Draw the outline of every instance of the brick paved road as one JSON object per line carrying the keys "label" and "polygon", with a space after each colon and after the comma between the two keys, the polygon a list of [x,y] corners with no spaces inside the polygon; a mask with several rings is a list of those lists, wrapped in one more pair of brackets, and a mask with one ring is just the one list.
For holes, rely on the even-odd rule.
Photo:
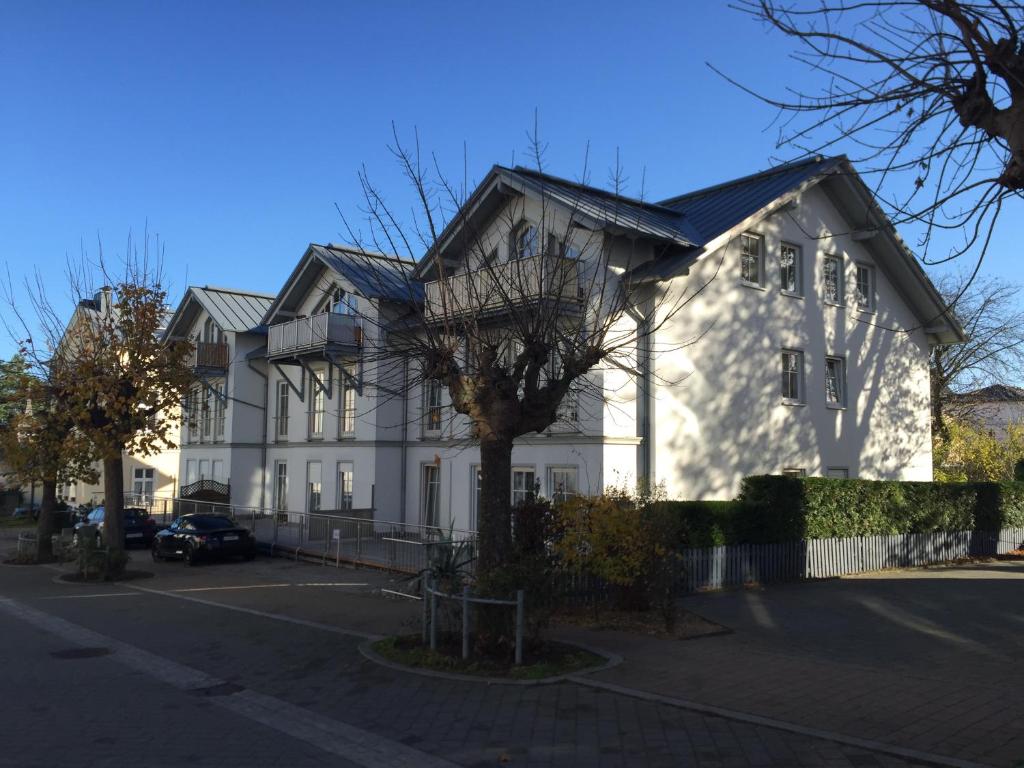
{"label": "brick paved road", "polygon": [[[297,718],[289,736],[247,717],[246,697],[278,703],[284,730],[298,711],[312,723],[335,723],[342,743],[349,732],[366,733],[375,750],[402,745],[466,766],[901,766],[909,763],[866,751],[569,684],[536,687],[496,686],[441,680],[394,672],[366,662],[356,651],[357,639],[245,613],[118,587],[102,587],[96,594],[133,594],[125,597],[69,597],[88,593],[50,582],[53,572],[37,568],[0,568],[0,594],[29,609],[103,635],[115,649],[114,654],[92,658],[56,659],[49,654],[70,647],[67,638],[43,632],[6,612],[0,648],[0,679],[14,681],[21,695],[0,697],[0,717],[5,733],[0,765],[31,765],[39,743],[45,745],[35,765],[64,762],[74,748],[86,765],[154,765],[201,764],[350,765],[337,754],[312,746],[319,737]],[[133,659],[131,645],[172,664],[217,677],[234,685],[220,700],[187,693],[125,665]],[[107,731],[98,714],[76,717],[86,702],[97,711],[121,710],[132,727],[123,733]],[[168,736],[195,727],[195,739],[168,742]],[[356,755],[346,755],[357,764],[369,765]]]}

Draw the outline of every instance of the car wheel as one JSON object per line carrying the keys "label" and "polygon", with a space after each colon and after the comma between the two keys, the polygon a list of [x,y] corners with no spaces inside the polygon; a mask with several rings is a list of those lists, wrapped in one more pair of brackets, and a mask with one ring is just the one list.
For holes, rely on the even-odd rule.
{"label": "car wheel", "polygon": [[195,552],[191,544],[185,546],[183,558],[184,562],[187,566],[195,566],[197,563]]}

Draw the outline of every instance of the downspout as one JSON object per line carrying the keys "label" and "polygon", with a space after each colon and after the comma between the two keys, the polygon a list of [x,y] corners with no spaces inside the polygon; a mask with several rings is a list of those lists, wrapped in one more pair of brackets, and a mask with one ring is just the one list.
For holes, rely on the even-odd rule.
{"label": "downspout", "polygon": [[403,411],[402,418],[401,463],[400,476],[401,497],[400,506],[400,520],[403,526],[406,522],[406,514],[407,502],[406,498],[407,484],[407,460],[408,426],[408,396],[409,362],[407,357],[404,362],[403,377],[402,400]]}
{"label": "downspout", "polygon": [[261,372],[252,365],[252,360],[246,360],[247,367],[265,380],[265,392],[262,422],[261,457],[261,472],[260,501],[259,505],[261,514],[265,508],[266,474],[267,452],[267,424],[269,416],[268,410],[269,398],[269,376]]}

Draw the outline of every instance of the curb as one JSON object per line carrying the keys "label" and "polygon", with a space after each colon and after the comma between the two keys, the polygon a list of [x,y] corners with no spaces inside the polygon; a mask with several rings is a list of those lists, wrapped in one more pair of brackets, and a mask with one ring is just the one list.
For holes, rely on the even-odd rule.
{"label": "curb", "polygon": [[920,751],[870,739],[851,736],[725,708],[648,692],[580,676],[589,672],[576,672],[564,677],[569,682],[630,697],[653,703],[667,705],[677,708],[817,739],[829,741],[870,751],[943,768],[992,768],[989,765]]}
{"label": "curb", "polygon": [[571,682],[574,675],[586,675],[610,669],[622,663],[623,658],[616,654],[577,643],[571,643],[575,647],[606,658],[605,664],[570,673],[532,680],[522,680],[451,673],[402,665],[384,658],[370,647],[378,640],[367,640],[358,646],[359,652],[369,661],[396,671],[440,679],[453,680],[490,685],[505,685],[526,686],[547,685],[564,682]]}

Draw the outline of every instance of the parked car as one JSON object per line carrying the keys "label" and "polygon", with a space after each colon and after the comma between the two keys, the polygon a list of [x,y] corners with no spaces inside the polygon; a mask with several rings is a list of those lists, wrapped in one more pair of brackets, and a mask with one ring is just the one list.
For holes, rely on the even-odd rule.
{"label": "parked car", "polygon": [[[136,508],[125,508],[123,512],[122,527],[125,539],[125,547],[129,549],[132,545],[151,546],[157,531],[157,527],[154,519],[148,516],[144,509]],[[105,510],[103,506],[99,506],[90,511],[84,521],[74,524],[73,543],[76,547],[80,540],[80,532],[83,527],[89,525],[95,525],[97,529],[95,534],[97,547],[103,546]]]}
{"label": "parked car", "polygon": [[18,506],[12,512],[11,517],[19,519],[27,519],[31,516],[34,520],[38,512],[38,507]]}
{"label": "parked car", "polygon": [[195,513],[184,515],[174,520],[168,528],[158,532],[153,541],[151,550],[154,561],[170,557],[181,557],[187,565],[193,565],[202,560],[239,556],[250,561],[256,554],[255,536],[231,518],[225,515]]}

